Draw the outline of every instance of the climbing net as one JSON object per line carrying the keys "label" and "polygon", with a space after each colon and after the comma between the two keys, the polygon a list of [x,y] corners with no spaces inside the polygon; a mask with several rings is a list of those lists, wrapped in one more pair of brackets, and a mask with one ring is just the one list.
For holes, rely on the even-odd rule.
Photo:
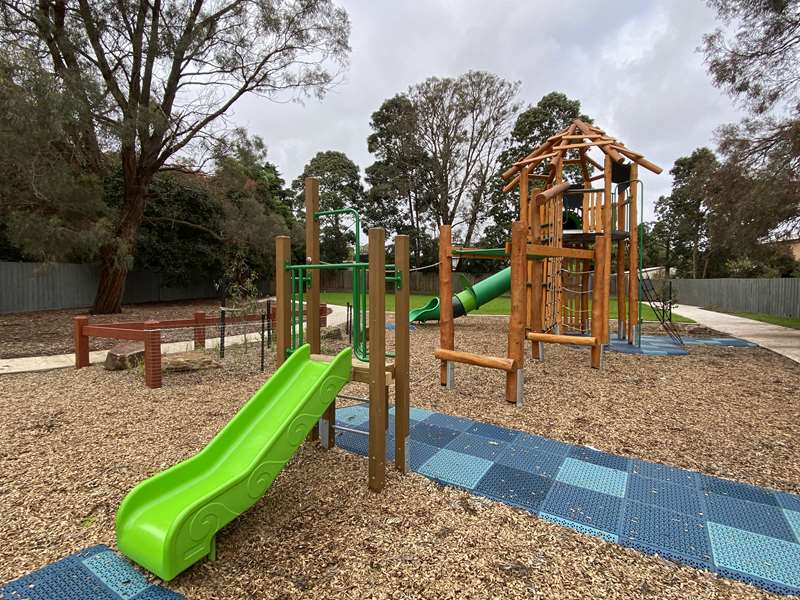
{"label": "climbing net", "polygon": [[566,333],[589,334],[591,327],[591,279],[595,270],[587,268],[590,262],[582,259],[563,259],[558,278],[559,288],[557,296],[560,302],[561,329]]}

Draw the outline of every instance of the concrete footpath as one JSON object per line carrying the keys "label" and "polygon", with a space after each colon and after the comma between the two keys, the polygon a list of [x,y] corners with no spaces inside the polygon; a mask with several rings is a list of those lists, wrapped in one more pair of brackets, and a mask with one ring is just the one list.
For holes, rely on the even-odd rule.
{"label": "concrete footpath", "polygon": [[[75,353],[66,354],[24,357],[18,358],[0,359],[0,374],[6,374],[48,370],[71,367],[75,367]],[[172,354],[190,351],[194,349],[194,341],[182,341],[178,342],[164,342],[161,346],[162,354]],[[333,310],[327,316],[327,326],[335,326],[345,324],[347,317],[346,307],[331,305],[327,305]],[[260,342],[260,331],[252,333],[226,336],[225,341],[226,347],[243,343],[247,335],[247,342]],[[104,363],[108,350],[90,351],[90,364]],[[219,338],[206,338],[206,348],[215,348],[219,346]]]}
{"label": "concrete footpath", "polygon": [[691,319],[704,326],[748,341],[787,357],[800,364],[800,330],[780,326],[736,316],[682,304],[673,309],[675,313]]}

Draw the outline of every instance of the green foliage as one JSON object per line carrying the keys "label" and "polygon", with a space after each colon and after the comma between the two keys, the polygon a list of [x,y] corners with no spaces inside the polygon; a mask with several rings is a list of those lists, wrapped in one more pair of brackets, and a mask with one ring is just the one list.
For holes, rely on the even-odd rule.
{"label": "green foliage", "polygon": [[24,53],[6,55],[0,58],[0,153],[0,221],[4,222],[0,238],[4,239],[3,257],[47,261],[60,260],[81,262],[94,259],[99,244],[111,238],[111,221],[115,215],[103,202],[102,178],[93,171],[86,156],[75,142],[75,131],[78,126],[74,99],[59,84],[57,79],[38,67],[36,62]]}
{"label": "green foliage", "polygon": [[[294,196],[296,214],[309,218],[304,212],[304,182],[307,177],[319,177],[320,210],[334,210],[346,208],[358,208],[363,206],[364,191],[361,180],[359,167],[341,151],[324,151],[316,154],[304,168],[302,175],[298,176],[291,185]],[[355,241],[354,232],[349,228],[353,222],[349,216],[324,216],[321,221],[321,232],[320,253],[322,261],[334,263],[344,262],[352,258],[351,246]]]}
{"label": "green foliage", "polygon": [[678,158],[671,172],[674,181],[672,191],[668,196],[659,198],[655,206],[659,221],[653,226],[652,232],[665,266],[676,268],[679,276],[698,278],[711,277],[767,277],[790,276],[797,270],[797,263],[784,251],[769,242],[785,225],[796,207],[793,186],[787,185],[785,179],[774,177],[760,169],[746,169],[738,162],[729,160],[721,164],[711,150],[701,147],[687,157]]}
{"label": "green foliage", "polygon": [[[204,176],[166,172],[158,174],[149,188],[143,223],[134,253],[133,269],[156,272],[165,276],[170,283],[181,286],[199,275],[215,280],[220,278],[224,269],[222,229],[225,216],[222,204],[217,196],[212,194]],[[123,204],[123,178],[120,169],[106,179],[106,200],[109,206],[117,208]]]}
{"label": "green foliage", "polygon": [[366,180],[370,187],[360,208],[366,226],[382,226],[390,233],[409,234],[412,254],[416,264],[426,261],[436,262],[425,252],[429,245],[430,235],[427,230],[431,224],[430,212],[433,198],[430,179],[430,158],[421,146],[417,133],[417,113],[411,100],[406,95],[400,94],[385,101],[372,115],[370,125],[373,132],[368,138],[368,148],[378,159],[366,169]]}
{"label": "green foliage", "polygon": [[666,240],[668,245],[666,253],[667,267],[677,266],[679,275],[697,278],[706,276],[711,255],[708,251],[709,209],[710,199],[715,192],[717,181],[716,174],[719,164],[713,152],[707,148],[698,148],[690,156],[678,158],[670,172],[673,178],[672,193],[668,196],[659,198],[655,206],[656,212],[669,234]]}

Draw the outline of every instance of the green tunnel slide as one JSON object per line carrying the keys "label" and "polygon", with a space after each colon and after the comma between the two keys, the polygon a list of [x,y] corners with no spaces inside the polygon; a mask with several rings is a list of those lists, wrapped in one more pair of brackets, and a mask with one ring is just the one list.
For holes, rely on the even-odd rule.
{"label": "green tunnel slide", "polygon": [[118,548],[131,559],[164,580],[170,580],[204,556],[215,556],[215,535],[225,525],[247,510],[265,494],[274,480],[351,376],[351,348],[344,349],[330,362],[311,361],[309,346],[305,345],[294,351],[286,361],[243,406],[202,451],[190,458],[140,483],[126,496],[117,513],[116,526]]}
{"label": "green tunnel slide", "polygon": [[[472,285],[466,283],[465,289],[452,297],[453,311],[454,318],[462,316],[476,309],[509,290],[512,270],[508,267]],[[436,297],[430,300],[425,306],[410,311],[408,320],[420,322],[439,319],[440,298]]]}

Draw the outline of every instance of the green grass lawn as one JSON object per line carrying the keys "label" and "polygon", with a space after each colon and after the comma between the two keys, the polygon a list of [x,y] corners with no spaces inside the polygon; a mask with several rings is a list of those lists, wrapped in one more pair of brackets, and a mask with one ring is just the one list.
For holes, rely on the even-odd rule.
{"label": "green grass lawn", "polygon": [[761,313],[724,311],[716,307],[703,307],[719,312],[723,312],[737,316],[780,326],[796,329],[800,329],[800,318],[786,317],[779,316]]}
{"label": "green grass lawn", "polygon": [[[490,301],[469,314],[496,315],[508,315],[510,311],[510,298],[506,296],[501,296]],[[339,305],[345,305],[352,300],[352,294],[347,292],[322,292],[320,302]],[[411,294],[410,303],[412,309],[423,306],[434,296],[427,295]],[[642,304],[642,320],[657,320],[655,314],[649,306]],[[617,300],[612,297],[609,308],[609,317],[614,320],[617,316]],[[393,311],[395,306],[394,294],[386,294],[386,311]],[[673,313],[673,322],[693,322],[692,320]]]}

